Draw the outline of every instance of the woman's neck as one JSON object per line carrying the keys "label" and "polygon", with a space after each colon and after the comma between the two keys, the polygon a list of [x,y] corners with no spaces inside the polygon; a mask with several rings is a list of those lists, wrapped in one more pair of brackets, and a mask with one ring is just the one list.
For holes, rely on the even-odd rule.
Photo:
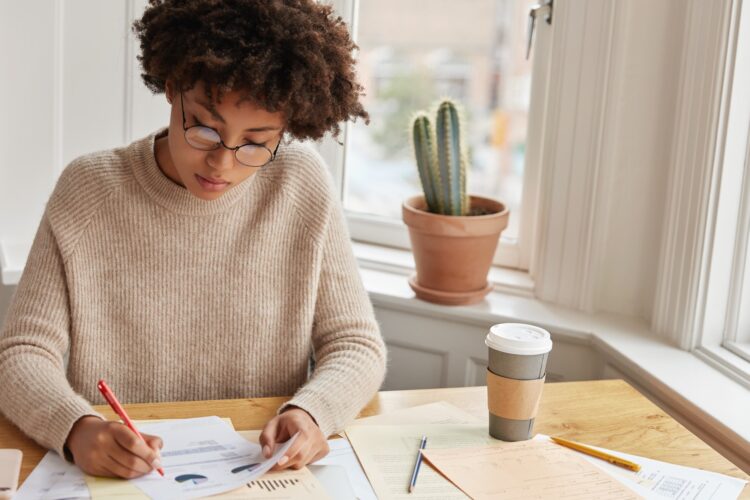
{"label": "woman's neck", "polygon": [[168,131],[164,131],[166,132],[157,137],[154,143],[154,152],[156,163],[160,170],[169,180],[182,187],[184,186],[180,179],[169,152],[168,135]]}

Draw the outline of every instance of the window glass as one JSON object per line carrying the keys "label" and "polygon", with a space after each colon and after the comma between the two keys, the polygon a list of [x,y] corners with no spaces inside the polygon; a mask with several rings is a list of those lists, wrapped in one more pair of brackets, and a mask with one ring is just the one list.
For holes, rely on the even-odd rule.
{"label": "window glass", "polygon": [[400,219],[400,207],[404,198],[422,192],[410,141],[410,119],[415,111],[432,107],[441,97],[450,97],[463,103],[465,119],[464,142],[468,147],[469,166],[469,193],[499,198],[508,205],[513,215],[503,238],[517,238],[520,213],[532,64],[525,59],[527,14],[532,2],[522,0],[360,0],[357,34],[359,78],[366,90],[365,106],[372,116],[369,127],[360,122],[350,125],[346,158],[346,174],[345,207],[351,211]]}

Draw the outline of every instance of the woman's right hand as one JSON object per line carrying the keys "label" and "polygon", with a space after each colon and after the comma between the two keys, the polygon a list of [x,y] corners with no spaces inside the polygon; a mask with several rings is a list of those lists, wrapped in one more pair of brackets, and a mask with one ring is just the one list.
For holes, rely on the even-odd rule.
{"label": "woman's right hand", "polygon": [[66,444],[79,468],[90,475],[131,479],[141,476],[161,467],[159,450],[164,445],[159,437],[143,434],[145,442],[126,426],[118,422],[106,421],[94,416],[85,416],[76,421],[67,437]]}

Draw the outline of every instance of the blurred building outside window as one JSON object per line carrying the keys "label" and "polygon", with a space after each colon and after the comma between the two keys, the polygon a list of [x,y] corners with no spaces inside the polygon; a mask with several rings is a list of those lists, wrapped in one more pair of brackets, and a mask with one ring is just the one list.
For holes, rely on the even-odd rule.
{"label": "blurred building outside window", "polygon": [[512,210],[509,226],[503,234],[503,242],[512,244],[518,236],[531,80],[531,62],[526,60],[526,21],[531,1],[521,0],[359,0],[357,34],[359,79],[366,89],[365,106],[371,116],[370,126],[358,122],[348,127],[344,205],[347,211],[400,220],[402,200],[421,191],[410,139],[411,118],[417,110],[431,109],[440,98],[449,97],[462,103],[466,120],[463,140],[467,147],[470,167],[468,193],[498,198]]}

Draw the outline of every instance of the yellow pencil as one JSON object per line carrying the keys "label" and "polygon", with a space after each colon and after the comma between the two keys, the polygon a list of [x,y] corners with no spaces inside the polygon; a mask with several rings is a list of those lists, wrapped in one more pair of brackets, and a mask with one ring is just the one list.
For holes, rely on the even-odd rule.
{"label": "yellow pencil", "polygon": [[550,439],[561,445],[601,459],[609,462],[613,464],[636,472],[640,471],[641,467],[639,464],[630,461],[598,450],[586,445],[576,442],[557,437],[551,437]]}

